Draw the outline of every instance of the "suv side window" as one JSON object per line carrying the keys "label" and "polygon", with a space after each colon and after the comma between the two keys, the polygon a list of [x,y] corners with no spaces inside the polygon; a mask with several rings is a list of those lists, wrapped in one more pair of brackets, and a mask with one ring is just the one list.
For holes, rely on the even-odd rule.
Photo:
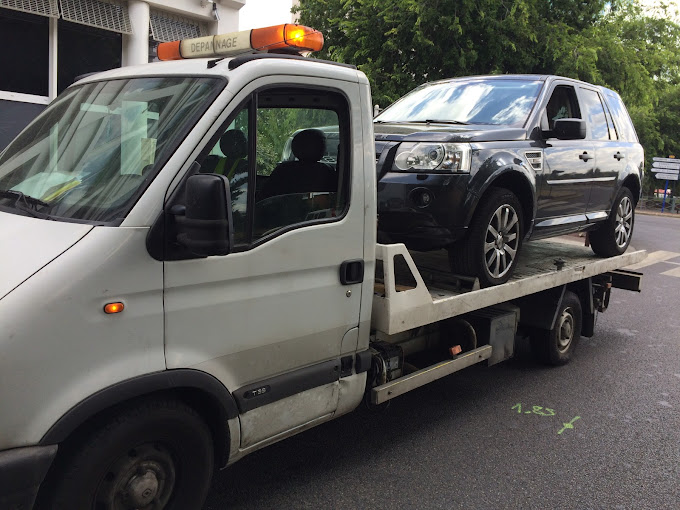
{"label": "suv side window", "polygon": [[344,96],[328,91],[299,88],[264,89],[254,94],[251,99],[228,123],[207,156],[201,162],[201,172],[211,172],[223,174],[229,178],[233,213],[235,251],[243,251],[281,233],[314,223],[336,221],[343,216],[348,205],[349,175],[349,109]]}
{"label": "suv side window", "polygon": [[584,105],[588,116],[591,133],[591,138],[594,140],[610,140],[609,131],[603,106],[601,102],[599,94],[593,90],[582,88],[581,89],[582,96],[584,100]]}
{"label": "suv side window", "polygon": [[546,107],[546,112],[548,123],[548,128],[551,132],[554,128],[555,119],[570,118],[581,119],[581,114],[577,98],[574,87],[566,85],[558,85],[554,89]]}

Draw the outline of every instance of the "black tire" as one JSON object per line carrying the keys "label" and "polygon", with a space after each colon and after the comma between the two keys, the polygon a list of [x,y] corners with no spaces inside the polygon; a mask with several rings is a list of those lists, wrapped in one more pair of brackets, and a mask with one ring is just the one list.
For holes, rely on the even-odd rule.
{"label": "black tire", "polygon": [[[449,257],[452,273],[478,277],[482,288],[507,282],[515,269],[524,233],[524,227],[521,206],[516,196],[510,191],[504,188],[491,188],[481,199],[477,209],[469,226],[467,238],[449,247]],[[505,229],[494,234],[499,226]]]}
{"label": "black tire", "polygon": [[578,345],[581,336],[582,316],[582,310],[580,301],[577,295],[567,290],[564,295],[558,311],[555,324],[552,330],[536,330],[532,332],[531,339],[532,351],[539,360],[547,364],[557,366],[566,364],[570,361]]}
{"label": "black tire", "polygon": [[619,255],[625,252],[629,245],[632,237],[635,216],[634,212],[634,201],[630,189],[623,187],[619,192],[614,202],[608,218],[595,230],[590,232],[589,237],[592,250],[598,255],[608,257]]}
{"label": "black tire", "polygon": [[105,510],[150,509],[181,510],[201,508],[210,487],[214,462],[213,439],[209,428],[196,411],[182,402],[172,399],[154,399],[140,402],[133,406],[124,408],[92,428],[79,442],[65,445],[65,458],[58,458],[53,480],[48,494],[41,494],[41,507],[53,510]]}

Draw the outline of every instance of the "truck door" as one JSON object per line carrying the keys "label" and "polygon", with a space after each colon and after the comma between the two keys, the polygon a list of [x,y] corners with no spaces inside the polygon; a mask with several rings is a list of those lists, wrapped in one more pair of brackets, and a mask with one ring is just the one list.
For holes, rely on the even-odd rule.
{"label": "truck door", "polygon": [[[546,141],[547,146],[544,150],[544,162],[537,207],[536,230],[548,233],[554,233],[562,229],[571,229],[577,224],[586,222],[585,214],[591,188],[595,156],[591,141],[584,140],[561,140],[551,135]],[[559,82],[554,87],[544,108],[550,132],[553,128],[555,120],[562,118],[583,118],[574,85]]]}
{"label": "truck door", "polygon": [[233,98],[221,126],[197,159],[201,171],[225,174],[230,180],[235,246],[228,255],[170,261],[165,266],[166,357],[168,368],[193,367],[215,375],[234,394],[240,413],[242,449],[301,426],[331,417],[337,407],[341,352],[355,352],[361,297],[364,219],[361,151],[352,152],[352,144],[361,139],[361,119],[351,119],[349,99],[358,94],[356,84],[331,80],[275,76],[257,79]]}

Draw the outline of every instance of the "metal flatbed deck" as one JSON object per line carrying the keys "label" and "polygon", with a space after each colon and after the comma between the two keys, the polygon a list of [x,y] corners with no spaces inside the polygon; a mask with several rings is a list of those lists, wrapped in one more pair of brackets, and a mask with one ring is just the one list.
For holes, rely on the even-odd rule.
{"label": "metal flatbed deck", "polygon": [[[604,259],[595,255],[590,248],[581,245],[573,238],[557,238],[525,243],[519,257],[517,268],[513,277],[505,284],[483,289],[465,290],[445,281],[449,269],[446,251],[411,254],[403,244],[376,245],[376,258],[382,262],[384,276],[383,283],[376,285],[372,308],[372,328],[390,335],[402,332],[552,288],[626,267],[639,262],[646,257],[646,251],[630,248],[622,255]],[[410,271],[408,278],[413,284],[400,284],[399,271],[395,271],[395,257],[402,255]]]}

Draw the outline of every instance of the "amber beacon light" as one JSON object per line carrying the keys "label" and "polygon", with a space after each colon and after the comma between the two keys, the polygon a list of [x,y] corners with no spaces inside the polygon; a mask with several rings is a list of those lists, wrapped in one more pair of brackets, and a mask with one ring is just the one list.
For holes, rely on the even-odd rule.
{"label": "amber beacon light", "polygon": [[201,37],[158,44],[157,55],[160,60],[174,60],[207,57],[226,57],[244,53],[250,51],[262,51],[286,53],[301,53],[307,51],[320,51],[323,47],[323,35],[318,31],[312,28],[295,24],[285,24],[219,35]]}

